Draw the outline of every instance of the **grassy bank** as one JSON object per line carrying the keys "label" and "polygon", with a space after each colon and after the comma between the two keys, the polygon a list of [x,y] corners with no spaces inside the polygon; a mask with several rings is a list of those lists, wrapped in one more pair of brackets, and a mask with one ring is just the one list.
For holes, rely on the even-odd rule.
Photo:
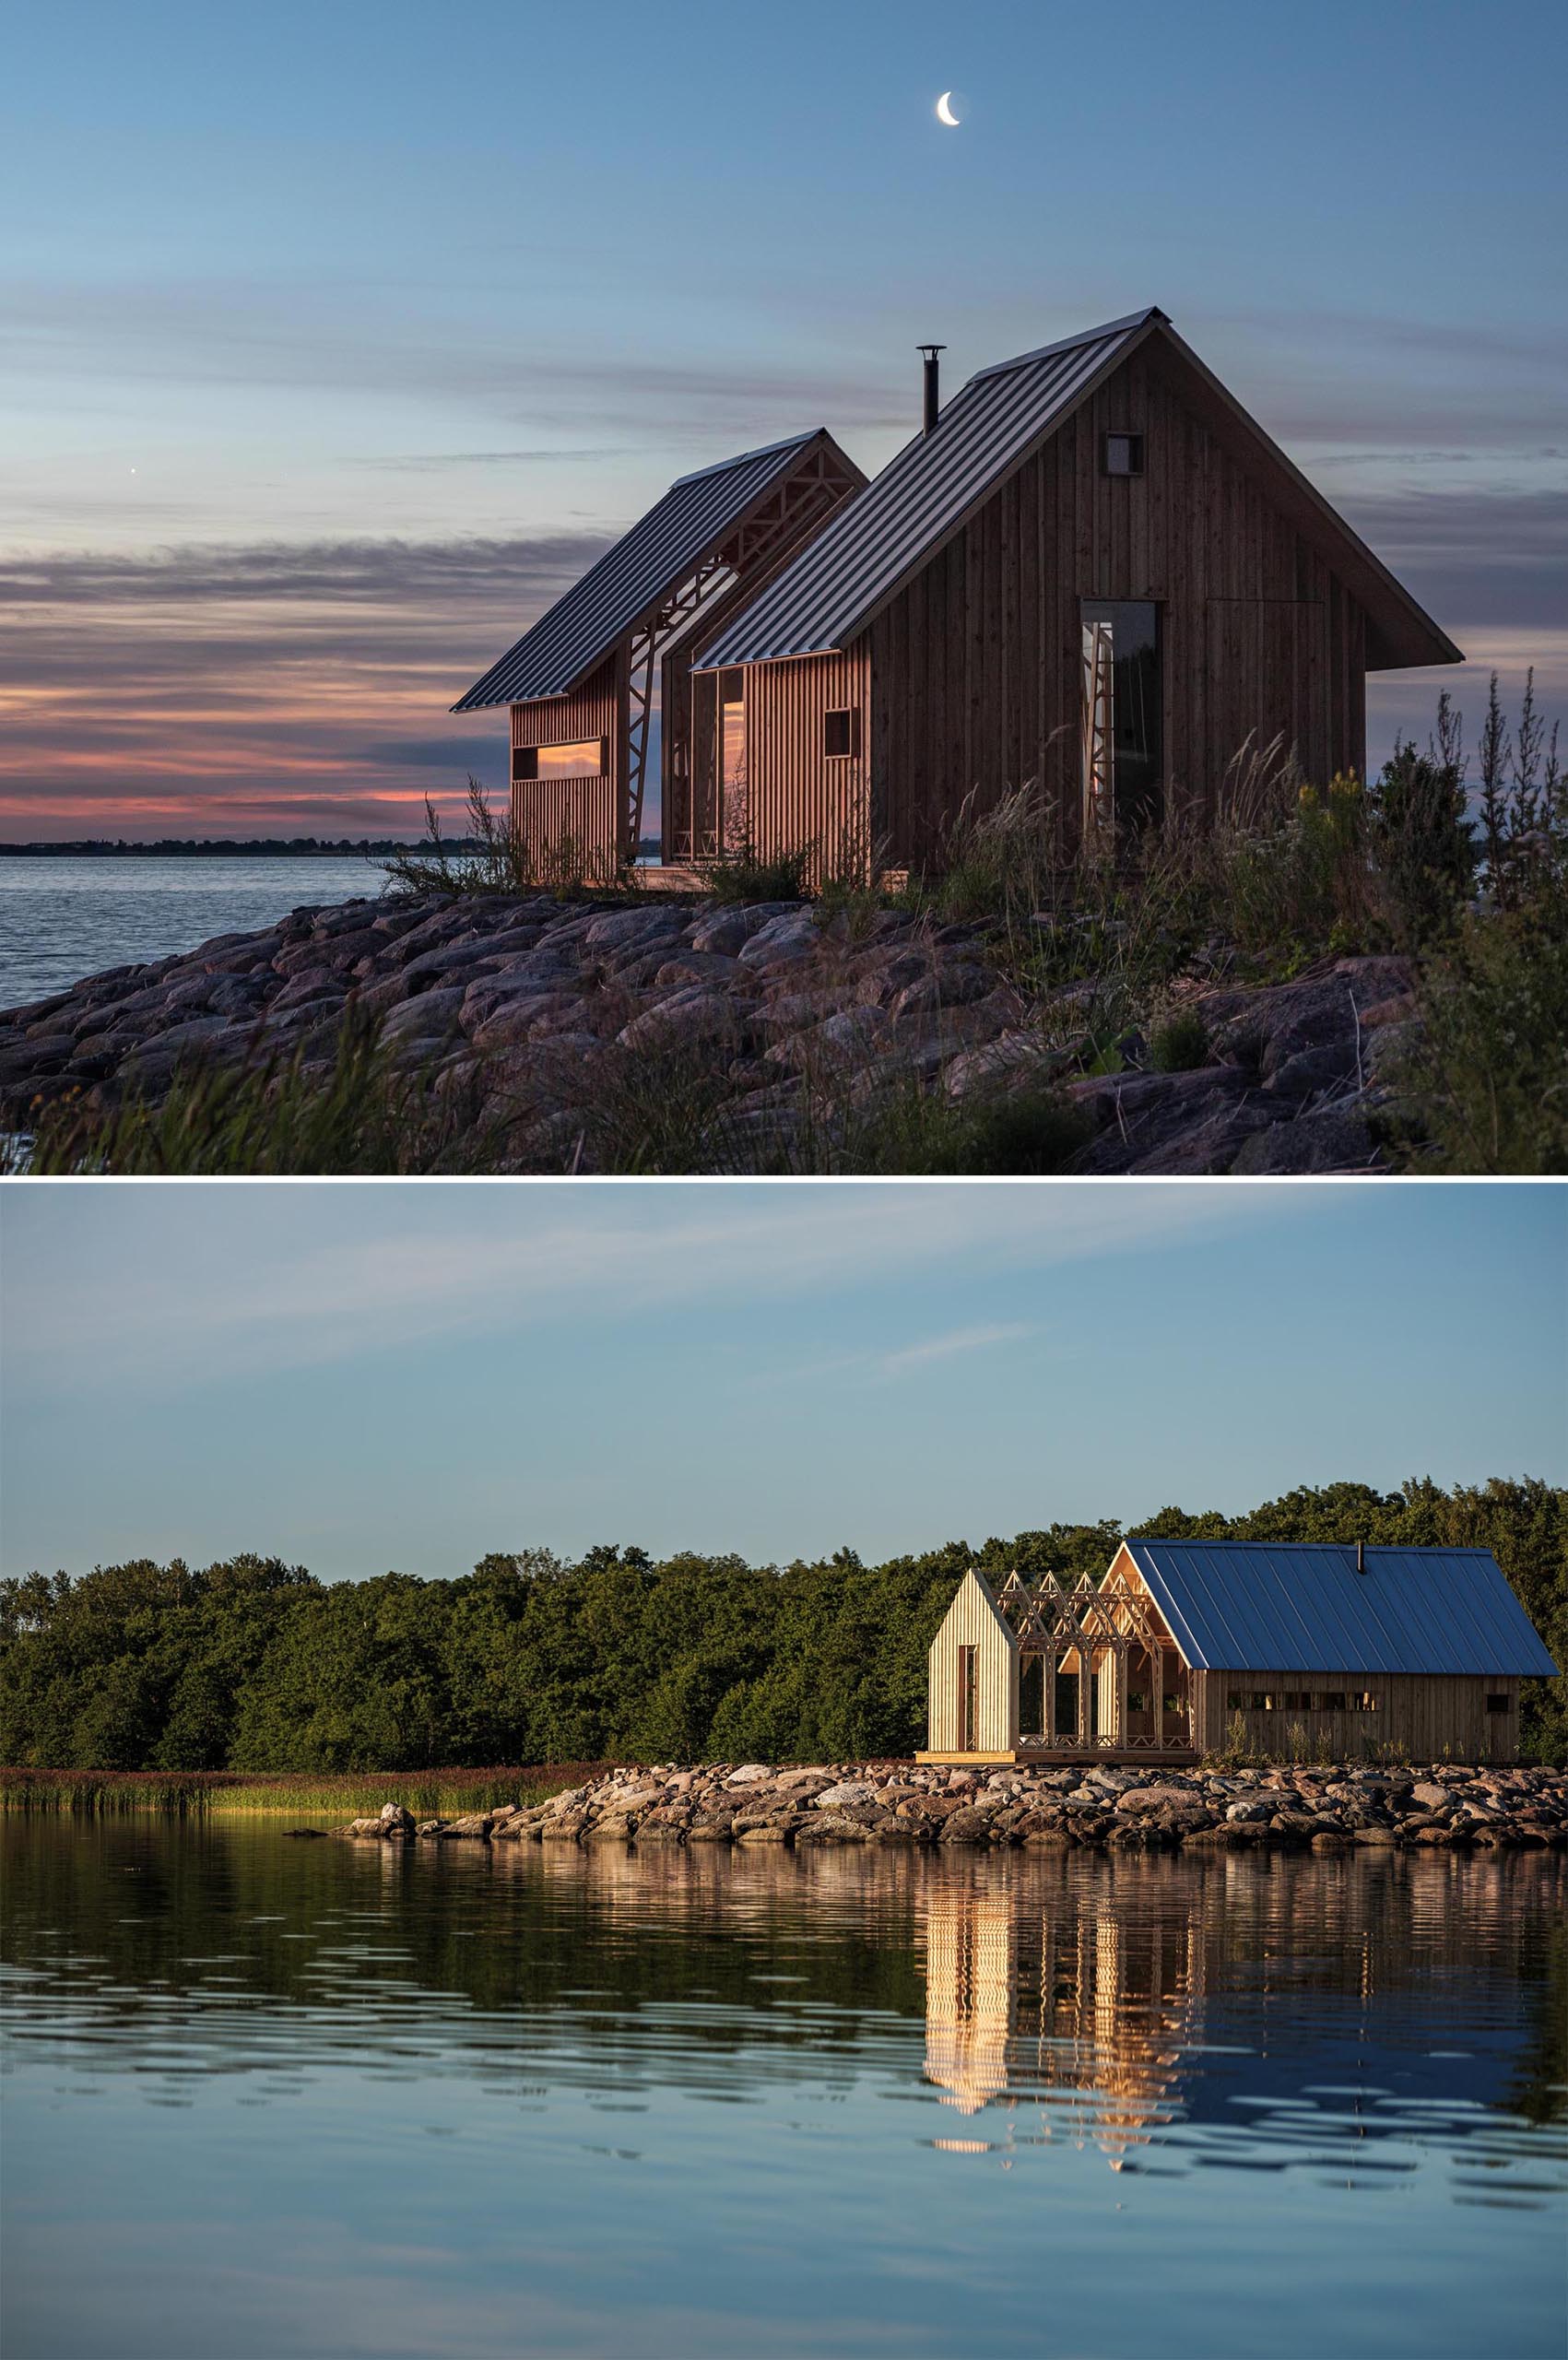
{"label": "grassy bank", "polygon": [[504,1801],[536,1803],[591,1777],[606,1764],[578,1763],[308,1776],[224,1772],[136,1772],[0,1768],[0,1811],[109,1816],[151,1813],[222,1819],[274,1817],[338,1823],[376,1812],[389,1800],[402,1801],[418,1817],[451,1817],[490,1808]]}

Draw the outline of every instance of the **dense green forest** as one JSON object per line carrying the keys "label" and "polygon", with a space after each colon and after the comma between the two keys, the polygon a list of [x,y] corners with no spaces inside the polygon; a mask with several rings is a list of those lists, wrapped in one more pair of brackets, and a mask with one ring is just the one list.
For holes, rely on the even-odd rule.
{"label": "dense green forest", "polygon": [[[592,1759],[814,1759],[910,1752],[923,1739],[925,1649],[963,1568],[1103,1574],[1123,1532],[1109,1523],[1050,1528],[973,1548],[962,1540],[872,1567],[846,1550],[825,1562],[754,1568],[735,1556],[678,1555],[655,1564],[638,1547],[599,1547],[570,1564],[541,1549],[489,1555],[462,1578],[427,1580],[402,1574],[329,1585],[277,1560],[245,1554],[201,1570],[139,1560],[73,1577],[35,1574],[0,1583],[0,1761],[37,1767],[326,1772]],[[1420,1480],[1387,1496],[1354,1483],[1296,1492],[1236,1518],[1166,1508],[1129,1528],[1173,1536],[1491,1546],[1557,1661],[1568,1665],[1568,1493],[1529,1479],[1447,1491]],[[1568,1681],[1526,1682],[1526,1750],[1541,1759],[1568,1760]]]}

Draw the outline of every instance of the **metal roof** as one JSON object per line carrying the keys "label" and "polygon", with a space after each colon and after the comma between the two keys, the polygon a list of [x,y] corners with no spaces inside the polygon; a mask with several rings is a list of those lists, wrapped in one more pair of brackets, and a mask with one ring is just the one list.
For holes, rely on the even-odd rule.
{"label": "metal roof", "polygon": [[700,655],[699,669],[801,655],[842,647],[968,517],[1135,342],[1166,315],[1152,308],[981,371],[942,410],[936,430],[907,443],[864,491],[844,505],[770,585]]}
{"label": "metal roof", "polygon": [[681,583],[737,524],[753,503],[826,431],[819,429],[743,454],[684,477],[513,645],[451,710],[460,712],[566,694]]}
{"label": "metal roof", "polygon": [[1132,1538],[1126,1544],[1190,1668],[1204,1669],[1551,1677],[1557,1669],[1492,1555],[1482,1549],[1366,1547],[1364,1574],[1357,1574],[1354,1546]]}

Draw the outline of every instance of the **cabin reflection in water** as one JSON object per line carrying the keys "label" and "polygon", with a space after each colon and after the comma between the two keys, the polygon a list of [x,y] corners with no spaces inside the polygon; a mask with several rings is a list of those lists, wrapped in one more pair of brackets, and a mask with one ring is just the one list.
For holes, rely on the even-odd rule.
{"label": "cabin reflection in water", "polygon": [[[1196,1901],[1190,1915],[1132,1918],[1085,1895],[1020,1894],[956,1886],[932,1887],[926,1921],[926,2078],[943,2093],[942,2102],[971,2117],[996,2102],[1033,2103],[1039,2136],[1096,2142],[1119,2169],[1126,2151],[1180,2117],[1176,2090],[1183,2049],[1197,2041],[1205,1988],[1202,1921]],[[949,2153],[985,2153],[996,2142],[952,2136],[933,2142]]]}

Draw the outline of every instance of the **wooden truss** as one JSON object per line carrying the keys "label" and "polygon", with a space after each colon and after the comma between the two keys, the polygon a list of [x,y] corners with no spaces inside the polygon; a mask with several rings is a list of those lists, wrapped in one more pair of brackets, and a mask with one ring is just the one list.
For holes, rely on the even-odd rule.
{"label": "wooden truss", "polygon": [[687,631],[720,591],[741,584],[756,590],[814,524],[821,523],[857,483],[830,449],[820,447],[750,511],[724,546],[708,556],[631,633],[627,657],[625,803],[622,819],[626,859],[635,860],[641,838],[645,795],[647,747],[658,663],[673,639]]}
{"label": "wooden truss", "polygon": [[[1069,1583],[1050,1573],[1028,1584],[1015,1570],[995,1587],[996,1605],[1024,1659],[1043,1658],[1043,1730],[1017,1740],[1021,1748],[1079,1750],[1162,1749],[1190,1743],[1190,1696],[1185,1670],[1151,1598],[1137,1580],[1118,1567],[1097,1585],[1086,1575]],[[1059,1728],[1057,1680],[1065,1672],[1076,1678],[1076,1710],[1070,1729]],[[1129,1709],[1130,1670],[1149,1702],[1137,1712]],[[1167,1713],[1165,1700],[1170,1679],[1179,1701],[1176,1714]]]}

